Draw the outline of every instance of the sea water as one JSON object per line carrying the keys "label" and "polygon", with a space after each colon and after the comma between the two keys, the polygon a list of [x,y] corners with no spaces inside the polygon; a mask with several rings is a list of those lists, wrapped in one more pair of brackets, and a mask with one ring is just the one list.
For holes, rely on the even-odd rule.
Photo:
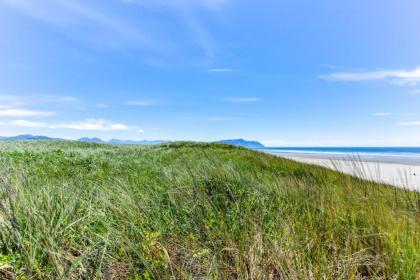
{"label": "sea water", "polygon": [[420,164],[420,147],[269,147],[262,150],[266,152],[285,156],[325,158],[350,159],[358,159],[364,161],[393,162],[397,163]]}

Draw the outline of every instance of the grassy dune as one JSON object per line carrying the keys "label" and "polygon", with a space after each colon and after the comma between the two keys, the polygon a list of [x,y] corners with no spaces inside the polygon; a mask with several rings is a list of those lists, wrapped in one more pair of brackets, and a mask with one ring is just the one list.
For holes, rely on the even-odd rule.
{"label": "grassy dune", "polygon": [[0,279],[193,279],[358,279],[362,278],[383,279],[420,279],[420,194],[364,181],[319,167],[302,164],[244,149],[218,144],[177,143],[153,147],[119,147],[93,144],[32,142],[28,143],[0,143]]}

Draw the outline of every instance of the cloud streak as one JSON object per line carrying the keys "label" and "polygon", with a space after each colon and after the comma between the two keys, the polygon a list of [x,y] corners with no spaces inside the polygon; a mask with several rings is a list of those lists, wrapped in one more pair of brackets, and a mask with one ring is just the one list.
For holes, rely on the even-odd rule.
{"label": "cloud streak", "polygon": [[62,123],[53,124],[45,122],[37,122],[20,119],[7,122],[0,122],[0,126],[17,127],[33,128],[56,129],[65,129],[87,131],[103,131],[107,132],[112,131],[133,131],[139,133],[143,133],[142,129],[136,126],[131,126],[119,123],[112,122],[102,119],[88,119],[81,121]]}
{"label": "cloud streak", "polygon": [[218,49],[219,49],[219,45],[207,28],[205,27],[201,18],[201,11],[214,12],[224,8],[232,0],[173,0],[169,1],[165,0],[119,0],[122,2],[128,4],[135,4],[151,10],[166,10],[175,15],[176,17],[181,19],[184,26],[190,34],[192,39],[201,50],[207,58],[211,59],[215,56]]}
{"label": "cloud streak", "polygon": [[207,69],[206,72],[211,73],[226,73],[239,71],[237,69],[227,68],[210,68],[212,69]]}
{"label": "cloud streak", "polygon": [[129,100],[124,104],[131,106],[152,106],[156,105],[156,102],[152,101],[144,100]]}
{"label": "cloud streak", "polygon": [[213,10],[219,9],[227,5],[232,0],[173,0],[169,1],[165,0],[120,0],[120,2],[128,4],[138,4],[144,6],[150,6],[155,5],[153,6],[169,7],[178,8],[176,7],[190,8],[190,9],[199,7],[208,9]]}
{"label": "cloud streak", "polygon": [[318,78],[330,81],[355,82],[360,81],[386,81],[393,84],[405,86],[413,86],[420,83],[420,66],[412,70],[385,70],[381,71],[359,72],[337,72],[318,76]]}
{"label": "cloud streak", "polygon": [[40,111],[24,109],[1,109],[0,107],[0,116],[5,117],[24,117],[41,116],[45,117],[46,116],[50,116],[55,115],[55,113],[46,111]]}
{"label": "cloud streak", "polygon": [[377,113],[373,113],[370,115],[375,116],[389,116],[394,114],[390,112],[379,112]]}
{"label": "cloud streak", "polygon": [[264,99],[257,97],[229,97],[224,99],[225,101],[233,103],[253,103],[262,101]]}
{"label": "cloud streak", "polygon": [[397,123],[397,125],[402,126],[420,126],[420,121],[412,121],[410,122],[403,122]]}
{"label": "cloud streak", "polygon": [[40,94],[42,95],[38,95],[30,96],[28,97],[34,101],[37,101],[43,103],[49,103],[47,102],[56,103],[70,103],[77,102],[81,101],[77,98],[72,96],[68,96],[54,95]]}
{"label": "cloud streak", "polygon": [[38,94],[26,95],[10,95],[0,94],[0,101],[3,105],[7,104],[9,107],[18,106],[29,104],[41,104],[52,103],[63,104],[81,102],[81,100],[77,98],[72,96],[62,95]]}
{"label": "cloud streak", "polygon": [[409,91],[409,93],[408,94],[412,96],[419,96],[420,94],[420,89],[416,89]]}
{"label": "cloud streak", "polygon": [[14,120],[8,123],[2,123],[3,126],[14,126],[19,127],[36,128],[45,128],[49,126],[46,123],[42,122],[37,122],[25,120]]}
{"label": "cloud streak", "polygon": [[53,125],[48,126],[53,129],[61,128],[68,129],[79,130],[102,131],[125,131],[137,129],[135,127],[131,127],[124,124],[110,122],[103,119],[87,119],[83,121],[82,121],[66,123],[63,124]]}
{"label": "cloud streak", "polygon": [[[24,15],[53,26],[67,31],[81,23],[89,22],[95,26],[117,35],[136,42],[142,45],[155,48],[156,46],[151,38],[144,33],[140,31],[140,28],[135,28],[112,14],[102,12],[96,7],[92,7],[81,1],[75,0],[71,1],[57,0],[47,0],[36,3],[30,0],[3,0],[2,2],[15,9]],[[75,32],[79,35],[80,32]]]}
{"label": "cloud streak", "polygon": [[229,117],[220,117],[214,116],[216,117],[208,117],[204,119],[207,121],[213,121],[218,122],[229,121],[233,121],[237,120],[237,118]]}
{"label": "cloud streak", "polygon": [[[206,61],[212,61],[222,48],[217,39],[207,26],[207,16],[218,12],[232,0],[130,0],[106,1],[60,0],[45,0],[41,1],[23,0],[0,0],[0,9],[6,6],[29,18],[50,26],[70,37],[86,42],[94,48],[104,47],[124,53],[134,47],[158,56],[144,59],[144,63],[148,64],[148,61],[156,61],[155,65],[167,64],[168,56],[182,52],[185,57],[184,50],[192,44],[199,48]],[[167,28],[168,24],[176,24],[178,29],[182,29],[182,32],[189,35],[188,39],[181,42],[177,36],[168,36]],[[188,57],[195,61],[196,57],[192,55]],[[159,20],[154,20],[158,11],[158,15]],[[129,16],[124,12],[129,11]],[[110,5],[115,9],[109,9]]]}

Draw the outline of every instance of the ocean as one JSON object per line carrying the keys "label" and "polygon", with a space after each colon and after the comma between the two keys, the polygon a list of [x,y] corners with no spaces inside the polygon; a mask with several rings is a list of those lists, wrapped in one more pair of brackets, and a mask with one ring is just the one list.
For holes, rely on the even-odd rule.
{"label": "ocean", "polygon": [[420,164],[420,147],[271,147],[262,150],[266,152],[286,156],[291,156],[329,158],[333,159],[337,158],[341,159],[345,158],[350,159],[358,159],[367,161],[390,162]]}

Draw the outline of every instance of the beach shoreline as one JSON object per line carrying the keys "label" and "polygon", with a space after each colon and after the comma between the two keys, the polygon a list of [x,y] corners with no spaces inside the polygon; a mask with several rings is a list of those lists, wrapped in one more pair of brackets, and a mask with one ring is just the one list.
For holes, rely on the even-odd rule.
{"label": "beach shoreline", "polygon": [[392,185],[401,188],[420,191],[420,162],[407,161],[396,159],[391,160],[389,159],[385,160],[382,158],[370,159],[354,156],[333,156],[314,154],[301,154],[287,153],[264,151],[264,152],[299,162],[318,165],[360,178],[380,183]]}

